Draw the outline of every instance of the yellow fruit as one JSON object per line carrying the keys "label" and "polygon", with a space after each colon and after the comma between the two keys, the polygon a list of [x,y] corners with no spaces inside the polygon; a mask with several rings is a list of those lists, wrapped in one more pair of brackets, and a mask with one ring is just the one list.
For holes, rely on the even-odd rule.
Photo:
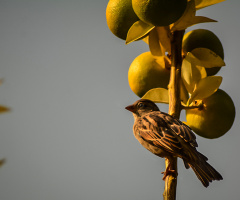
{"label": "yellow fruit", "polygon": [[134,23],[139,20],[139,19],[135,13],[134,12],[132,6],[132,1],[130,0],[110,0],[108,3],[106,10],[106,16],[107,24],[112,33],[116,36],[120,38],[125,40],[129,29],[133,24]]}
{"label": "yellow fruit", "polygon": [[181,17],[185,10],[187,5],[187,0],[132,0],[132,3],[133,9],[139,18],[146,23],[151,24],[157,26],[167,26],[175,22]]}
{"label": "yellow fruit", "polygon": [[[183,38],[183,51],[187,52],[191,52],[193,49],[198,48],[207,48],[211,50],[221,57],[223,60],[224,58],[224,52],[223,47],[220,40],[219,39],[214,33],[208,30],[204,29],[196,29],[185,34]],[[222,67],[215,67],[213,68],[206,68],[207,74],[209,76],[215,75],[221,68]]]}
{"label": "yellow fruit", "polygon": [[170,70],[166,69],[165,65],[163,60],[160,65],[152,55],[151,52],[145,52],[140,55],[134,59],[134,60],[131,64],[128,73],[128,77],[129,85],[133,92],[140,97],[141,97],[149,90],[153,88],[167,88],[169,82],[170,74]]}
{"label": "yellow fruit", "polygon": [[218,89],[214,94],[209,97],[205,99],[203,99],[203,109],[192,109],[186,110],[186,115],[187,125],[191,127],[195,133],[203,137],[214,139],[212,138],[217,138],[223,135],[231,128],[235,118],[235,107],[233,102],[231,98],[227,93],[220,89]]}

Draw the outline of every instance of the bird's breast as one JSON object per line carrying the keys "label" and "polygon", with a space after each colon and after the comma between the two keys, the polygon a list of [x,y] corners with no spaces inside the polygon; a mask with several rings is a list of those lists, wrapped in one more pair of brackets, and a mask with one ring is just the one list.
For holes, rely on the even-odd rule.
{"label": "bird's breast", "polygon": [[138,140],[141,145],[152,153],[160,157],[167,157],[169,153],[164,150],[149,143],[140,137],[138,132],[136,130],[134,133],[135,138]]}

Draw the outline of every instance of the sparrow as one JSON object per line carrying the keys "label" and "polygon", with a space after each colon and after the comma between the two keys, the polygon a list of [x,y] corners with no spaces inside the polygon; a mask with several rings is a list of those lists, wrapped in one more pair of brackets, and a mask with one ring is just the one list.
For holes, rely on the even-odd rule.
{"label": "sparrow", "polygon": [[[196,137],[191,128],[179,120],[168,114],[160,111],[156,104],[150,100],[144,99],[140,99],[133,104],[126,107],[126,109],[132,112],[134,117],[134,121],[133,130],[134,135],[141,145],[154,154],[160,157],[167,158],[172,161],[171,157],[178,157],[182,159],[186,168],[187,169],[192,168],[198,178],[206,188],[209,186],[209,182],[216,180],[221,180],[223,179],[220,173],[218,172],[207,162],[208,158],[199,152],[197,150],[198,145],[196,141]],[[171,170],[171,161],[170,164],[166,167],[166,171],[164,173],[163,180],[165,180],[166,176],[175,171]]]}

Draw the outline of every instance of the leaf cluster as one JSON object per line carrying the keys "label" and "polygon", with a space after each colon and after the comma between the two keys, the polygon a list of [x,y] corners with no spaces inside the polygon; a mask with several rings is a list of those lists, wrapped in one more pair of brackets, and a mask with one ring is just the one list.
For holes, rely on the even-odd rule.
{"label": "leaf cluster", "polygon": [[215,92],[216,92],[220,85],[222,81],[222,77],[220,76],[207,76],[206,69],[204,68],[209,68],[217,66],[225,66],[225,64],[221,57],[217,55],[212,51],[206,48],[197,48],[193,50],[191,51],[193,52],[188,52],[186,56],[183,60],[182,65],[181,76],[185,87],[190,95],[190,97],[187,102],[187,105],[189,105],[195,100],[200,100],[205,98],[211,95]]}
{"label": "leaf cluster", "polygon": [[[210,22],[216,22],[218,21],[202,16],[196,16],[196,11],[202,8],[215,4],[216,4],[221,2],[225,0],[189,0],[187,4],[187,7],[181,18],[172,24],[168,26],[167,27],[167,28],[170,32],[167,33],[169,39],[171,38],[169,34],[174,31],[183,30],[187,28],[196,24]],[[146,23],[140,20],[136,22],[130,27],[130,28],[128,32],[126,40],[126,44],[128,44],[134,41],[141,40],[139,39],[144,39],[144,41],[148,41],[148,38],[146,38],[153,29],[158,27]],[[165,36],[166,33],[160,31],[159,35],[160,39]],[[160,40],[161,42],[164,40]]]}
{"label": "leaf cluster", "polygon": [[[187,28],[196,24],[208,22],[216,22],[218,21],[202,16],[196,16],[196,11],[211,5],[221,2],[225,0],[188,0],[187,7],[181,18],[168,26],[154,26],[146,23],[140,20],[134,23],[129,30],[126,39],[126,44],[136,41],[142,40],[147,43],[152,54],[155,58],[157,62],[168,62],[168,67],[171,62],[171,42],[173,38],[173,32],[187,29]],[[206,70],[205,68],[219,67],[226,66],[222,58],[210,49],[204,48],[196,48],[189,52],[182,52],[182,57],[183,61],[182,63],[180,88],[181,90],[181,99],[184,105],[187,106],[191,105],[196,100],[200,100],[209,96],[216,92],[222,81],[222,77],[218,76],[207,76]],[[158,103],[169,103],[169,99],[168,90],[163,88],[155,88],[148,91],[142,98],[150,99]]]}

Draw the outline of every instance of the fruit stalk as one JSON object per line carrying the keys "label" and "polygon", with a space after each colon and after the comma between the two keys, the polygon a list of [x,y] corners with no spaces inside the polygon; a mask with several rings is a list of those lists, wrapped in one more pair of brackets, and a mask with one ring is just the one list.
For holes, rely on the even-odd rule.
{"label": "fruit stalk", "polygon": [[[173,116],[179,120],[181,108],[180,91],[181,68],[182,62],[182,40],[184,33],[184,31],[175,31],[172,36],[171,41],[171,70],[169,86],[169,114]],[[174,200],[176,199],[177,177],[177,176],[173,174],[170,174],[166,177],[165,182],[165,189],[163,194],[164,200]],[[168,166],[171,162],[170,170],[174,170],[177,175],[177,158],[171,158],[169,159],[165,158],[166,170]]]}

